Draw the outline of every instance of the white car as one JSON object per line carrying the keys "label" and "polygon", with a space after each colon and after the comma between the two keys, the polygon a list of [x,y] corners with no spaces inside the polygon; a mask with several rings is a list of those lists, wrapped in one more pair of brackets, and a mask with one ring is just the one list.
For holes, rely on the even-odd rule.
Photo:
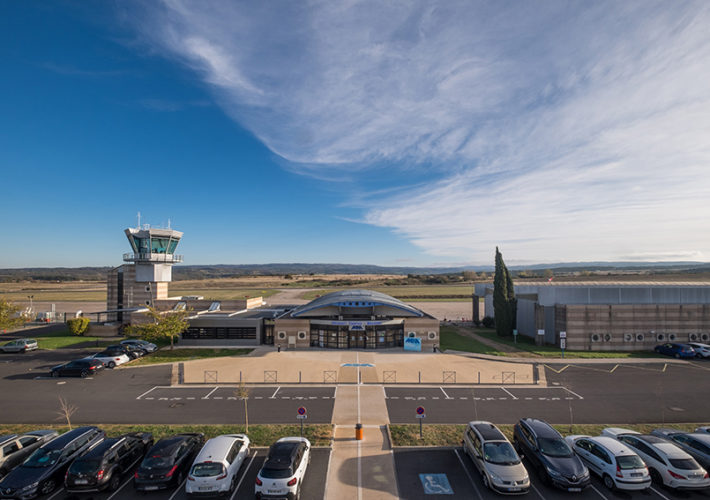
{"label": "white car", "polygon": [[575,435],[564,438],[579,457],[583,460],[590,470],[599,476],[607,488],[623,490],[645,490],[651,486],[651,478],[645,463],[636,453],[623,443],[613,438],[606,436],[595,437],[580,435]]}
{"label": "white car", "polygon": [[15,352],[16,353],[24,353],[28,351],[35,350],[38,348],[37,340],[31,339],[17,339],[4,344],[5,345],[0,346],[0,351],[7,353]]}
{"label": "white car", "polygon": [[158,348],[156,344],[144,340],[136,339],[128,339],[120,342],[121,345],[130,345],[138,348],[142,350],[146,353],[151,353],[157,350]]}
{"label": "white car", "polygon": [[710,345],[705,344],[701,343],[696,343],[690,342],[687,344],[694,348],[696,352],[696,357],[701,358],[710,358]]}
{"label": "white car", "polygon": [[127,355],[123,354],[110,353],[106,352],[101,352],[88,356],[83,359],[97,359],[103,363],[104,367],[109,368],[114,368],[130,361],[130,359]]}
{"label": "white car", "polygon": [[219,435],[207,441],[193,462],[187,480],[185,488],[188,498],[199,497],[210,495],[229,496],[233,491],[237,483],[238,472],[249,454],[250,448],[250,439],[244,434]]}
{"label": "white car", "polygon": [[621,428],[606,428],[602,431],[602,435],[612,437],[627,445],[643,459],[647,466],[653,482],[660,483],[670,488],[679,489],[702,489],[710,487],[710,476],[691,456],[672,443],[662,438]]}
{"label": "white car", "polygon": [[310,452],[311,444],[306,438],[298,437],[286,437],[278,440],[271,446],[266,460],[255,480],[255,496],[257,500],[273,498],[286,498],[296,500],[300,499],[301,486],[310,460]]}
{"label": "white car", "polygon": [[526,468],[522,465],[520,457],[502,432],[490,422],[480,421],[473,421],[468,423],[463,438],[463,449],[469,456],[481,475],[484,485],[493,491],[503,494],[526,494],[530,488],[530,480]]}

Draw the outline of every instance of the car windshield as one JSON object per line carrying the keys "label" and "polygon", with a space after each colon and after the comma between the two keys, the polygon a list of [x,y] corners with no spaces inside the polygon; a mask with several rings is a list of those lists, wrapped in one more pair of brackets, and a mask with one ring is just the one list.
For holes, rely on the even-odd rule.
{"label": "car windshield", "polygon": [[671,466],[677,469],[686,470],[696,470],[701,469],[697,462],[693,459],[669,459]]}
{"label": "car windshield", "polygon": [[644,468],[645,466],[644,462],[636,455],[630,455],[626,456],[620,456],[616,457],[617,463],[620,469],[635,469]]}
{"label": "car windshield", "polygon": [[515,465],[521,462],[519,458],[510,443],[506,442],[490,442],[484,444],[484,457],[485,461],[493,464],[506,465]]}
{"label": "car windshield", "polygon": [[35,467],[39,468],[44,467],[49,467],[55,464],[61,455],[61,450],[48,450],[40,448],[33,453],[24,463],[23,466],[28,467]]}
{"label": "car windshield", "polygon": [[70,473],[77,474],[91,474],[98,470],[100,465],[100,461],[95,459],[91,460],[78,460],[74,461],[70,468]]}
{"label": "car windshield", "polygon": [[565,441],[559,438],[539,438],[539,449],[543,454],[554,457],[567,457],[572,455],[572,451]]}
{"label": "car windshield", "polygon": [[262,478],[275,479],[281,479],[291,477],[292,473],[290,468],[271,468],[263,467],[260,474]]}
{"label": "car windshield", "polygon": [[205,463],[199,463],[193,466],[192,470],[191,475],[195,477],[207,477],[216,476],[222,474],[224,470],[224,468],[222,464],[215,462],[207,462]]}
{"label": "car windshield", "polygon": [[155,455],[156,456],[151,456],[144,459],[142,466],[149,469],[160,468],[166,468],[172,466],[172,461],[171,457]]}

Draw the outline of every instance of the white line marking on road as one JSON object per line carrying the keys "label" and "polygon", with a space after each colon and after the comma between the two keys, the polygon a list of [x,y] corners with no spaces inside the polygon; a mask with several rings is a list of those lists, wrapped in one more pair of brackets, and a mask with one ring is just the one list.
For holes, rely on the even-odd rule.
{"label": "white line marking on road", "polygon": [[518,398],[515,396],[505,388],[503,387],[499,388],[508,394],[508,395],[512,397],[513,400],[517,400]]}
{"label": "white line marking on road", "polygon": [[107,498],[107,500],[111,500],[113,498],[127,485],[131,482],[133,478],[133,474],[129,474],[127,480],[118,488]]}
{"label": "white line marking on road", "polygon": [[507,397],[499,397],[498,400],[507,400]]}
{"label": "white line marking on road", "polygon": [[221,396],[216,396],[212,398],[215,400],[221,400],[224,398]]}
{"label": "white line marking on road", "polygon": [[601,493],[594,485],[590,485],[593,490],[598,494],[599,494],[599,496],[605,500],[609,500],[606,496]]}
{"label": "white line marking on road", "polygon": [[168,400],[168,398],[166,397],[163,397],[159,398],[159,400]]}
{"label": "white line marking on road", "polygon": [[254,397],[254,399],[263,399],[263,397],[261,396],[258,396]]}
{"label": "white line marking on road", "polygon": [[237,398],[238,397],[231,396],[226,399],[231,400],[236,400]]}
{"label": "white line marking on road", "polygon": [[416,398],[418,399],[416,400],[425,400],[428,398],[421,396]]}
{"label": "white line marking on road", "polygon": [[288,396],[282,396],[281,399],[292,399]]}
{"label": "white line marking on road", "polygon": [[566,397],[563,399],[568,400],[572,400],[575,398],[571,397],[567,396],[569,397]]}
{"label": "white line marking on road", "polygon": [[416,398],[409,396],[407,396],[403,399],[408,400],[413,400]]}
{"label": "white line marking on road", "polygon": [[194,400],[197,398],[193,397],[188,397],[185,399],[190,400]]}
{"label": "white line marking on road", "polygon": [[585,399],[584,398],[578,394],[573,391],[572,391],[566,387],[564,387],[565,390],[574,396],[578,397],[581,400]]}
{"label": "white line marking on road", "polygon": [[534,485],[531,481],[531,487],[539,497],[540,499],[545,500],[545,498],[540,492]]}
{"label": "white line marking on road", "polygon": [[534,398],[530,397],[526,397],[523,399],[527,400],[531,400]]}
{"label": "white line marking on road", "polygon": [[330,399],[330,397],[326,396],[322,396],[321,399]]}
{"label": "white line marking on road", "polygon": [[168,500],[173,500],[174,497],[180,492],[184,490],[184,486],[187,480],[187,478],[185,478],[182,482],[169,498]]}
{"label": "white line marking on road", "polygon": [[276,395],[279,391],[281,387],[279,386],[272,395],[269,399],[275,399]]}
{"label": "white line marking on road", "polygon": [[453,398],[449,397],[447,393],[444,391],[442,387],[439,387],[441,391],[444,395],[446,399],[455,399]]}
{"label": "white line marking on road", "polygon": [[454,453],[455,453],[463,469],[479,499],[483,500],[483,498],[470,474],[468,469],[464,463],[457,449],[454,449]]}
{"label": "white line marking on road", "polygon": [[433,397],[430,399],[434,400],[438,400],[441,398],[437,397]]}
{"label": "white line marking on road", "polygon": [[662,494],[662,493],[652,486],[649,489],[651,490],[665,500],[671,500],[666,496]]}
{"label": "white line marking on road", "polygon": [[242,482],[246,476],[246,474],[248,470],[251,466],[257,454],[257,451],[255,450],[249,463],[245,469],[243,474],[236,486],[230,500],[233,500],[235,495],[236,495]]}
{"label": "white line marking on road", "polygon": [[617,364],[610,370],[610,373],[612,373],[621,365]]}
{"label": "white line marking on road", "polygon": [[391,396],[393,397],[389,397],[389,399],[399,399],[399,397],[395,396]]}
{"label": "white line marking on road", "polygon": [[147,397],[144,399],[149,400],[153,400],[156,398],[152,397]]}
{"label": "white line marking on road", "polygon": [[469,398],[467,397],[459,397],[460,400],[466,400]]}
{"label": "white line marking on road", "polygon": [[561,399],[558,397],[551,397],[553,398],[549,398],[553,401],[558,401]]}
{"label": "white line marking on road", "polygon": [[157,388],[157,386],[154,386],[154,387],[145,392],[136,398],[138,400],[139,400],[143,397]]}
{"label": "white line marking on road", "polygon": [[180,400],[183,398],[179,397],[175,397],[171,398],[171,400]]}
{"label": "white line marking on road", "polygon": [[209,399],[210,395],[214,393],[219,387],[217,386],[205,396],[200,399],[204,399],[203,400]]}
{"label": "white line marking on road", "polygon": [[65,490],[63,488],[59,488],[54,494],[47,498],[47,500],[50,500],[55,497],[61,492]]}
{"label": "white line marking on road", "polygon": [[538,400],[547,400],[547,398],[545,397],[538,397]]}
{"label": "white line marking on road", "polygon": [[311,400],[317,399],[317,396],[309,396],[308,399]]}

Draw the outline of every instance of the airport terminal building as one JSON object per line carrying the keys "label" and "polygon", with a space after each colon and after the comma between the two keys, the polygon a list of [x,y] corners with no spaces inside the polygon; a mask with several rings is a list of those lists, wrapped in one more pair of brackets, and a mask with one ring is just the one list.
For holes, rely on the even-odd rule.
{"label": "airport terminal building", "polygon": [[[515,284],[515,291],[518,302],[517,317],[517,329],[520,334],[532,337],[543,335],[545,343],[559,345],[560,332],[566,332],[568,350],[597,350],[612,351],[651,350],[657,344],[669,341],[710,343],[710,282],[586,282],[552,283],[537,283]],[[485,310],[493,317],[493,283],[475,284],[473,300],[474,315],[481,297],[485,299]]]}

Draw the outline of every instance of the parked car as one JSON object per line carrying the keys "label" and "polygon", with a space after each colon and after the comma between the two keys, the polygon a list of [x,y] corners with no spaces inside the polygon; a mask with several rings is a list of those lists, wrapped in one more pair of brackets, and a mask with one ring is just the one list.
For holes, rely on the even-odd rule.
{"label": "parked car", "polygon": [[157,350],[158,348],[156,344],[144,340],[136,339],[128,339],[120,342],[121,345],[132,345],[141,349],[146,353],[151,353]]}
{"label": "parked car", "polygon": [[639,433],[631,430],[620,428],[606,428],[602,431],[603,435],[612,437],[627,445],[642,458],[647,465],[653,482],[677,489],[702,489],[710,487],[710,478],[705,470],[688,454],[672,443],[657,436]]}
{"label": "parked car", "polygon": [[527,493],[530,487],[529,475],[516,451],[501,431],[490,422],[478,421],[468,422],[462,441],[464,451],[468,454],[479,472],[486,487],[496,492],[507,494],[522,494]]}
{"label": "parked car", "polygon": [[181,485],[187,474],[194,459],[204,442],[204,435],[200,433],[185,433],[161,439],[150,449],[134,475],[134,488],[139,491],[152,491]]}
{"label": "parked car", "polygon": [[35,350],[38,348],[37,340],[32,339],[18,339],[6,343],[0,347],[0,351],[6,353],[24,353],[28,351]]}
{"label": "parked car", "polygon": [[188,498],[215,496],[229,496],[237,485],[238,472],[250,452],[250,439],[244,434],[220,435],[207,441],[195,459],[187,478],[186,491]]}
{"label": "parked car", "polygon": [[701,343],[695,343],[691,342],[687,344],[692,347],[696,353],[696,357],[701,358],[710,358],[710,345],[705,344]]}
{"label": "parked car", "polygon": [[111,345],[105,348],[105,351],[110,352],[120,352],[128,356],[132,360],[141,357],[145,354],[144,350],[131,345],[125,345],[117,344],[115,345]]}
{"label": "parked car", "polygon": [[516,450],[527,458],[544,481],[557,487],[569,491],[580,491],[590,484],[590,475],[587,468],[569,446],[559,433],[545,421],[531,418],[522,418],[514,427],[514,444]]}
{"label": "parked car", "polygon": [[153,437],[151,433],[130,433],[119,437],[106,439],[84,455],[76,459],[69,468],[64,480],[65,489],[70,493],[97,492],[107,490],[114,491],[119,487],[122,476],[142,460],[147,451],[153,446]]}
{"label": "parked car", "polygon": [[78,359],[65,364],[55,366],[51,369],[50,373],[52,377],[69,376],[79,376],[83,378],[96,373],[104,368],[104,364],[98,359]]}
{"label": "parked car", "polygon": [[267,459],[257,475],[255,482],[255,495],[257,500],[271,498],[287,498],[291,500],[300,500],[301,487],[310,459],[310,453],[311,445],[308,439],[300,437],[284,437],[272,444],[269,450]]}
{"label": "parked car", "polygon": [[693,431],[696,433],[710,433],[710,426],[702,426],[697,428]]}
{"label": "parked car", "polygon": [[588,436],[573,435],[564,438],[575,452],[585,463],[590,471],[598,475],[609,490],[645,490],[651,486],[651,478],[645,463],[634,451],[619,441],[607,436],[592,437]]}
{"label": "parked car", "polygon": [[21,464],[0,481],[0,498],[17,499],[29,499],[48,494],[55,490],[57,486],[61,484],[65,473],[73,460],[103,441],[105,433],[97,427],[87,426],[71,430],[57,437],[40,447]]}
{"label": "parked car", "polygon": [[103,363],[104,367],[112,369],[118,366],[126,363],[130,361],[130,359],[126,354],[120,353],[116,351],[103,351],[83,358],[88,360],[95,359],[100,361]]}
{"label": "parked car", "polygon": [[0,436],[0,479],[6,475],[12,470],[23,462],[36,449],[55,437],[58,436],[58,432],[54,430],[38,430],[29,432],[22,434],[12,434]]}
{"label": "parked car", "polygon": [[651,434],[664,438],[669,440],[693,457],[706,471],[710,470],[710,434],[706,433],[690,433],[680,432],[674,429],[654,429]]}
{"label": "parked car", "polygon": [[654,348],[654,351],[660,354],[668,355],[669,356],[673,356],[678,359],[683,358],[694,358],[696,354],[695,350],[691,346],[687,344],[669,342],[664,344],[658,345]]}

